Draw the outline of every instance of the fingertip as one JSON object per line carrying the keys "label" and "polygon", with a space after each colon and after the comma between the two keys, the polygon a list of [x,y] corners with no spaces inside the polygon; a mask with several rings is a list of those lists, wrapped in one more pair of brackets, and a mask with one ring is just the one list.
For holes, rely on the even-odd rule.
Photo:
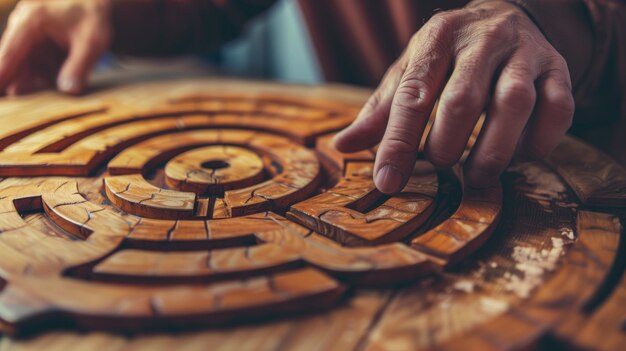
{"label": "fingertip", "polygon": [[345,153],[351,153],[356,152],[370,148],[376,145],[381,141],[385,129],[374,124],[360,123],[354,123],[337,134],[333,139],[333,144],[338,151]]}
{"label": "fingertip", "polygon": [[393,165],[389,164],[382,167],[375,175],[374,182],[378,190],[386,194],[391,194],[395,193],[400,192],[405,184],[405,178],[399,169]]}
{"label": "fingertip", "polygon": [[351,126],[341,131],[334,136],[332,140],[333,144],[338,151],[346,153],[354,152],[354,143],[355,135],[352,131]]}
{"label": "fingertip", "polygon": [[82,85],[78,79],[71,77],[60,77],[57,82],[57,86],[60,91],[72,95],[79,95],[82,91]]}

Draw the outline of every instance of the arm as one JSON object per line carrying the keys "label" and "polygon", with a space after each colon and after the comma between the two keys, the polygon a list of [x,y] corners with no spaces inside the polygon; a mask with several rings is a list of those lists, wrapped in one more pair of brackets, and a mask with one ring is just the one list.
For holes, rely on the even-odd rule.
{"label": "arm", "polygon": [[84,89],[89,72],[100,56],[111,48],[118,53],[136,55],[170,55],[214,49],[227,40],[231,39],[237,35],[247,19],[259,13],[271,5],[272,0],[50,0],[22,0],[10,16],[7,27],[0,42],[0,94],[23,94],[56,85],[62,91],[76,95]]}

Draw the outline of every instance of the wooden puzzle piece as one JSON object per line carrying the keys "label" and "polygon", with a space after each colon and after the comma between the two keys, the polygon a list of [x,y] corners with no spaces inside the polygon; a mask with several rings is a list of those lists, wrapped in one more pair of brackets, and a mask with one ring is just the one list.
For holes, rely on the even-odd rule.
{"label": "wooden puzzle piece", "polygon": [[[127,149],[109,163],[109,173],[114,174],[144,173],[147,168],[162,161],[166,155],[171,155],[178,151],[191,149],[196,146],[219,143],[225,145],[238,145],[263,153],[281,170],[273,178],[239,189],[225,190],[222,200],[215,201],[213,213],[208,214],[214,218],[222,218],[243,215],[263,211],[284,209],[292,203],[304,199],[316,189],[321,177],[319,163],[313,153],[284,138],[254,132],[238,130],[202,130],[181,133],[177,135],[167,135],[155,138]],[[213,156],[207,155],[206,161],[210,162]],[[115,175],[107,178],[112,179],[119,176]],[[254,157],[251,152],[248,157]],[[255,158],[257,163],[261,161]]]}
{"label": "wooden puzzle piece", "polygon": [[166,181],[170,187],[184,191],[191,191],[197,194],[218,195],[223,195],[224,191],[234,189],[241,188],[260,183],[264,179],[263,166],[263,161],[256,153],[239,147],[222,145],[196,149],[182,154],[169,161],[165,168]]}
{"label": "wooden puzzle piece", "polygon": [[[145,109],[111,106],[109,111],[93,118],[74,116],[34,129],[9,143],[0,155],[0,174],[22,176],[38,174],[99,174],[89,179],[25,179],[0,183],[0,275],[6,282],[0,296],[0,317],[20,331],[54,319],[86,328],[95,327],[137,330],[162,326],[222,324],[239,317],[247,320],[292,311],[309,311],[320,306],[317,293],[328,294],[322,301],[337,301],[343,288],[334,278],[353,287],[394,285],[439,272],[466,257],[485,241],[497,223],[502,207],[501,187],[479,190],[461,186],[462,199],[454,212],[456,185],[445,175],[440,180],[432,166],[421,160],[403,191],[390,197],[377,192],[371,178],[376,148],[352,154],[341,154],[333,148],[331,131],[347,125],[358,109],[276,98],[244,98],[234,95],[185,98]],[[288,280],[303,291],[290,295],[274,289],[275,277],[304,271],[324,279],[302,274],[299,279],[321,282],[322,293],[308,283]],[[232,297],[238,302],[225,309],[221,303]],[[76,302],[55,291],[72,291]],[[104,174],[99,173],[107,160],[112,158]],[[198,306],[189,303],[198,295]]]}
{"label": "wooden puzzle piece", "polygon": [[502,192],[501,185],[497,184],[489,188],[479,189],[473,189],[467,186],[464,187],[461,202],[455,213],[434,228],[419,236],[411,241],[411,247],[431,256],[436,261],[444,265],[454,264],[478,248],[486,241],[497,225],[502,207]]}
{"label": "wooden puzzle piece", "polygon": [[608,156],[572,136],[564,139],[546,159],[547,163],[568,183],[581,201],[585,204],[593,206],[626,206],[626,170]]}
{"label": "wooden puzzle piece", "polygon": [[314,305],[317,310],[333,306],[346,289],[335,280],[314,269],[306,268],[298,270],[220,284],[142,287],[99,283],[54,277],[34,279],[30,277],[16,277],[0,293],[0,306],[12,306],[12,309],[0,308],[0,318],[13,326],[12,332],[19,333],[45,323],[67,324],[87,328],[97,328],[122,331],[135,330],[153,330],[159,328],[173,327],[182,323],[188,327],[225,324],[239,321],[243,318],[250,320],[303,311]]}
{"label": "wooden puzzle piece", "polygon": [[[110,209],[97,206],[88,202],[80,195],[75,181],[64,179],[49,179],[30,185],[4,188],[0,190],[0,205],[4,210],[0,221],[2,233],[0,239],[3,255],[0,264],[1,275],[6,279],[19,275],[42,276],[57,274],[68,268],[90,262],[106,255],[116,249],[136,220],[113,213]],[[33,211],[43,211],[60,227],[65,229],[78,240],[48,234],[30,227],[20,214]]]}
{"label": "wooden puzzle piece", "polygon": [[[285,135],[306,144],[311,144],[316,136],[342,128],[354,118],[355,109],[346,108],[340,113],[326,111],[318,109],[293,106],[281,107],[279,103],[251,103],[244,101],[225,105],[212,102],[201,102],[181,104],[167,104],[149,111],[126,109],[104,114],[102,108],[60,115],[38,126],[26,126],[12,135],[0,140],[0,144],[5,148],[0,154],[0,176],[80,175],[85,176],[90,174],[109,158],[127,146],[155,135],[177,130],[224,127],[229,128],[236,126],[274,132]],[[284,98],[277,101],[289,100]]]}
{"label": "wooden puzzle piece", "polygon": [[[390,197],[372,209],[366,209],[383,196],[375,190],[372,178],[373,163],[351,162],[347,164],[345,176],[337,185],[324,193],[291,207],[288,217],[306,225],[319,232],[345,245],[372,245],[400,240],[420,227],[432,212],[437,191],[437,178],[434,167],[420,160],[416,165],[407,185],[401,193]],[[348,191],[354,189],[357,193]]]}
{"label": "wooden puzzle piece", "polygon": [[584,322],[579,319],[584,313],[585,305],[593,300],[597,293],[597,289],[610,273],[611,263],[618,252],[620,234],[622,229],[617,218],[606,214],[582,211],[578,214],[577,229],[577,239],[570,251],[563,259],[562,266],[556,273],[537,289],[536,293],[521,305],[508,308],[499,316],[452,339],[440,346],[441,350],[462,350],[477,348],[484,350],[497,350],[514,347],[530,347],[540,339],[550,333],[551,328],[558,338],[566,335],[560,334],[568,331],[574,333],[567,336],[567,340],[580,341],[579,347],[591,346],[593,348],[602,345],[604,349],[612,349],[613,343],[624,338],[614,331],[620,327],[605,325],[606,333],[595,334],[594,344],[585,343],[585,338],[590,335],[580,334],[577,323]]}
{"label": "wooden puzzle piece", "polygon": [[175,219],[193,217],[195,213],[196,203],[196,194],[191,192],[183,192],[159,188],[147,182],[143,176],[139,174],[132,174],[128,175],[113,176],[104,178],[104,184],[107,196],[111,202],[124,211],[143,217],[152,218]]}
{"label": "wooden puzzle piece", "polygon": [[346,170],[349,162],[373,162],[375,159],[375,152],[372,150],[364,150],[357,152],[348,154],[339,152],[333,145],[333,139],[336,135],[333,133],[316,138],[316,149],[320,154],[323,157],[332,162],[337,169]]}
{"label": "wooden puzzle piece", "polygon": [[[82,102],[74,104],[68,104],[64,102],[52,102],[48,101],[47,103],[31,103],[29,107],[29,119],[22,116],[18,119],[13,119],[12,128],[3,129],[0,132],[0,149],[3,150],[19,141],[36,132],[47,128],[61,122],[86,116],[94,116],[105,113],[108,107],[101,102]],[[22,112],[23,105],[18,110],[13,112]],[[5,108],[4,112],[7,112]]]}
{"label": "wooden puzzle piece", "polygon": [[295,267],[304,265],[300,255],[275,244],[261,244],[263,245],[218,249],[206,251],[170,252],[149,251],[133,249],[119,251],[96,265],[91,274],[99,280],[108,280],[134,282],[155,282],[163,284],[187,284],[195,282],[204,282],[230,278],[245,278],[249,276],[256,276],[291,267]]}

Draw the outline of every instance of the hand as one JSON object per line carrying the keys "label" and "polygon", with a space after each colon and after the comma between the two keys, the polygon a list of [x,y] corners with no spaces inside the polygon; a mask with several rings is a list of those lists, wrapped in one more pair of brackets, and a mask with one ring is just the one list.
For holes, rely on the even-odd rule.
{"label": "hand", "polygon": [[475,125],[483,111],[487,111],[487,118],[477,141],[464,166],[465,179],[472,186],[483,187],[493,183],[515,155],[525,158],[543,158],[556,146],[571,124],[574,107],[569,73],[565,60],[547,41],[533,22],[517,6],[501,1],[489,1],[473,4],[463,9],[438,13],[415,34],[402,56],[391,67],[352,125],[338,135],[334,143],[341,152],[352,152],[371,147],[380,142],[375,164],[374,181],[379,190],[387,194],[401,191],[413,169],[420,140],[432,109],[439,97],[436,118],[425,144],[425,157],[438,167],[450,167],[459,160]]}
{"label": "hand", "polygon": [[72,94],[78,94],[84,89],[90,70],[109,45],[111,39],[110,6],[109,0],[22,0],[10,16],[7,27],[0,42],[0,92],[12,95],[23,94],[54,86],[55,81],[59,90]]}

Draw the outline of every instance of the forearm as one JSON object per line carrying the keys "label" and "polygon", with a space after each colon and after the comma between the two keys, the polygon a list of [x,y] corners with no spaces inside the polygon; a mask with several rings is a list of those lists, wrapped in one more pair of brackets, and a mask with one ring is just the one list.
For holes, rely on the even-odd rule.
{"label": "forearm", "polygon": [[190,53],[204,52],[215,49],[225,42],[237,36],[247,20],[269,8],[275,0],[241,0],[237,1],[219,0],[113,0],[112,16],[113,30],[112,48],[114,52],[124,54],[146,56],[160,56]]}

